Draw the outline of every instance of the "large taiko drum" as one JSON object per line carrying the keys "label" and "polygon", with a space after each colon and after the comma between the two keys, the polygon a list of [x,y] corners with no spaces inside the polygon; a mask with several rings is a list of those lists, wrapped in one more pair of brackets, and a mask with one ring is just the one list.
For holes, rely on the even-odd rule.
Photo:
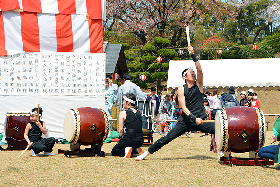
{"label": "large taiko drum", "polygon": [[87,107],[84,107],[80,108],[71,108],[66,114],[64,120],[64,128],[63,126],[65,139],[70,143],[75,144],[80,143],[81,145],[85,145],[102,144],[105,139],[107,138],[109,126],[109,121],[106,113],[101,109]]}
{"label": "large taiko drum", "polygon": [[24,138],[24,133],[26,126],[30,121],[30,113],[26,111],[17,111],[13,112],[7,112],[6,117],[5,124],[4,122],[5,130],[5,136],[11,138],[18,140],[23,140]]}
{"label": "large taiko drum", "polygon": [[234,107],[228,108],[224,110],[218,110],[215,117],[215,138],[218,150],[223,151],[229,151],[239,153],[253,151],[257,150],[264,145],[265,141],[265,135],[266,131],[265,124],[265,119],[263,114],[261,110],[257,108],[243,107]]}

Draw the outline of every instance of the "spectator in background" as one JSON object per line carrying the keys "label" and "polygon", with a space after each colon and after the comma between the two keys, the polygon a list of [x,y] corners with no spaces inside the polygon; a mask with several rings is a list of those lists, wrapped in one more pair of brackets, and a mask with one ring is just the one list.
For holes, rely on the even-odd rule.
{"label": "spectator in background", "polygon": [[203,99],[204,103],[204,106],[208,117],[207,117],[209,120],[209,114],[210,110],[209,103],[207,97],[204,97],[204,101]]}
{"label": "spectator in background", "polygon": [[114,93],[114,102],[116,102],[117,95],[118,91],[118,85],[113,83],[112,82],[112,76],[111,75],[107,75],[106,78],[107,82],[108,80],[109,85],[113,91]]}
{"label": "spectator in background", "polygon": [[256,91],[253,95],[253,98],[251,102],[251,107],[260,108],[260,102],[257,98],[257,94]]}
{"label": "spectator in background", "polygon": [[240,106],[249,106],[248,101],[246,96],[246,92],[244,91],[243,90],[240,94],[241,99],[240,102]]}
{"label": "spectator in background", "polygon": [[234,88],[235,87],[231,86],[226,90],[230,91],[228,93],[226,92],[221,95],[220,98],[221,103],[223,108],[228,108],[236,106],[239,106],[239,103],[236,97]]}
{"label": "spectator in background", "polygon": [[208,116],[212,119],[210,120],[215,120],[215,116],[217,111],[218,110],[222,108],[220,99],[219,98],[218,93],[218,89],[214,89],[213,92],[213,96],[207,96],[207,98],[209,102],[210,112],[211,112],[211,116]]}
{"label": "spectator in background", "polygon": [[140,103],[138,102],[142,102],[142,107],[138,105],[140,113],[143,113],[140,111],[143,107],[144,98],[147,96],[151,96],[151,93],[146,93],[142,91],[140,87],[135,84],[136,83],[131,82],[131,75],[127,73],[124,73],[122,77],[124,81],[124,84],[120,86],[117,94],[117,98],[116,100],[119,105],[122,111],[123,107],[123,96],[128,93],[132,93],[136,96],[138,104]]}
{"label": "spectator in background", "polygon": [[105,110],[108,115],[109,115],[109,119],[112,119],[112,109],[115,97],[114,92],[107,78],[105,81]]}
{"label": "spectator in background", "polygon": [[[272,145],[259,148],[258,152],[258,156],[262,158],[264,158],[274,160],[275,163],[280,163],[280,143],[277,145]],[[272,130],[274,135],[271,136],[271,144],[277,141],[280,141],[280,115],[276,120],[273,126]]]}
{"label": "spectator in background", "polygon": [[172,103],[171,100],[171,96],[172,95],[169,94],[165,95],[165,96],[160,103],[159,109],[159,113],[160,115],[163,114],[170,114],[171,112]]}
{"label": "spectator in background", "polygon": [[159,97],[156,93],[156,89],[155,87],[151,87],[151,96],[147,96],[146,101],[150,102],[151,101],[154,105],[154,116],[157,116],[158,114],[159,107],[160,103]]}
{"label": "spectator in background", "polygon": [[253,99],[254,94],[254,90],[253,89],[249,89],[248,91],[248,95],[247,99],[248,103],[248,106],[251,107],[251,103]]}
{"label": "spectator in background", "polygon": [[142,91],[140,87],[135,84],[136,83],[131,82],[131,75],[127,73],[124,73],[122,76],[123,81],[124,79],[124,84],[120,86],[118,92],[116,101],[119,105],[120,109],[123,110],[123,95],[124,97],[127,93],[134,94],[136,97],[137,105],[139,108],[138,110],[142,116],[142,127],[143,129],[147,129],[148,128],[147,119],[144,113],[143,114],[144,104],[144,100],[146,97],[147,96],[151,96],[151,91],[150,93],[146,93]]}

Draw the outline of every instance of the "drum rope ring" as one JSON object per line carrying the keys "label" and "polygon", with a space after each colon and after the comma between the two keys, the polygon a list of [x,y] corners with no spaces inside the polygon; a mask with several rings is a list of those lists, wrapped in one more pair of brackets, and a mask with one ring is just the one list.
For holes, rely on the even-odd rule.
{"label": "drum rope ring", "polygon": [[229,138],[228,127],[227,114],[226,116],[225,111],[224,109],[222,110],[221,111],[223,122],[223,142],[222,151],[227,151],[228,149],[228,142]]}
{"label": "drum rope ring", "polygon": [[78,109],[74,107],[74,108],[69,109],[72,111],[73,111],[75,120],[75,128],[76,126],[75,131],[75,133],[73,138],[70,143],[77,144],[80,134],[80,125],[81,127],[80,119],[80,115]]}
{"label": "drum rope ring", "polygon": [[109,116],[103,109],[99,108],[99,110],[101,110],[103,114],[105,121],[105,134],[103,138],[103,142],[106,140],[109,132],[110,125]]}

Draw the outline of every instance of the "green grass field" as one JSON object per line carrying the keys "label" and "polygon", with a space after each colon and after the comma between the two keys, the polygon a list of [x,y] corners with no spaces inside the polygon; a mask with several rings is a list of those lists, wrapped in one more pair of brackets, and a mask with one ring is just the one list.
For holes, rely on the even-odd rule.
{"label": "green grass field", "polygon": [[[102,150],[106,152],[106,157],[66,157],[62,154],[47,157],[45,156],[31,157],[29,149],[18,159],[21,151],[0,151],[1,168],[0,181],[1,186],[278,186],[280,182],[280,165],[276,164],[273,166],[234,166],[224,165],[223,162],[217,160],[217,154],[209,151],[210,140],[210,136],[200,137],[201,133],[194,133],[188,138],[184,135],[174,140],[152,155],[149,155],[145,161],[136,161],[132,158],[126,159],[119,157],[110,156],[110,152],[115,143],[104,144]],[[58,149],[69,149],[69,145],[65,144],[57,144],[53,147],[56,154]],[[248,157],[248,153],[233,153],[233,156],[242,157]],[[270,130],[267,134],[266,146],[270,144],[269,137],[273,134]],[[154,135],[154,140],[158,139],[162,135]],[[146,151],[148,147],[142,147]]]}

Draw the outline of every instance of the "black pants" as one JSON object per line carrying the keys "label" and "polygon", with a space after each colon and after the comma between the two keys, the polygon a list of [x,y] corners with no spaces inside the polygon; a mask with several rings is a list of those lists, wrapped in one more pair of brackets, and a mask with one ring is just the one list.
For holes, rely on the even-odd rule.
{"label": "black pants", "polygon": [[111,152],[112,156],[124,156],[125,154],[125,148],[127,147],[131,147],[133,148],[133,152],[135,153],[135,149],[140,147],[142,146],[144,141],[143,136],[126,136],[124,133],[124,135],[119,141],[113,148]]}
{"label": "black pants", "polygon": [[52,152],[52,149],[55,143],[55,138],[51,137],[49,138],[43,138],[39,141],[38,142],[34,142],[31,147],[35,153],[36,154],[37,154],[43,151],[48,152]]}
{"label": "black pants", "polygon": [[184,121],[182,116],[181,115],[178,119],[178,121],[174,128],[173,128],[169,131],[167,135],[157,140],[154,144],[149,147],[148,151],[152,154],[157,151],[162,147],[170,142],[176,138],[180,136],[186,132],[191,131],[201,131],[201,132],[214,134],[215,132],[215,123],[213,122],[204,123],[199,125],[197,125],[193,123]]}

